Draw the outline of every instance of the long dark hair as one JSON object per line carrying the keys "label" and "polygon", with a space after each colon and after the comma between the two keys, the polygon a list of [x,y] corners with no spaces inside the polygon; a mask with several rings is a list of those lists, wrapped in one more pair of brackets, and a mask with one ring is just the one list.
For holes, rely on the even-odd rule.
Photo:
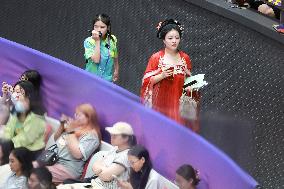
{"label": "long dark hair", "polygon": [[17,160],[21,163],[21,170],[24,176],[29,177],[30,175],[30,173],[33,167],[32,162],[31,153],[32,155],[31,151],[23,147],[19,147],[21,148],[16,148],[10,152],[13,154]]}
{"label": "long dark hair", "polygon": [[27,112],[27,114],[31,112],[32,112],[39,115],[43,115],[45,111],[45,110],[41,102],[39,95],[36,91],[34,85],[29,81],[19,81],[14,85],[14,89],[18,84],[25,92],[25,97],[29,99],[30,104],[30,108]]}
{"label": "long dark hair", "polygon": [[176,170],[176,173],[181,176],[186,180],[189,181],[191,178],[193,181],[192,185],[193,184],[195,186],[199,183],[200,179],[198,177],[197,170],[194,169],[191,165],[185,164],[181,166]]}
{"label": "long dark hair", "polygon": [[128,155],[134,156],[138,158],[139,160],[144,157],[145,161],[140,171],[138,172],[136,172],[132,169],[131,168],[130,175],[130,182],[133,188],[138,189],[145,189],[145,188],[147,184],[150,172],[152,168],[152,164],[148,150],[144,147],[140,145],[135,145],[137,146],[134,146],[129,150]]}
{"label": "long dark hair", "polygon": [[9,155],[14,148],[14,145],[12,141],[10,140],[0,139],[0,144],[2,151],[2,158],[0,162],[0,165],[8,164],[9,162]]}
{"label": "long dark hair", "polygon": [[114,41],[113,36],[112,38],[111,27],[111,22],[110,18],[107,14],[101,13],[103,14],[97,14],[93,20],[92,24],[94,24],[91,26],[94,26],[97,21],[100,21],[107,25],[107,37],[111,37],[109,38]]}
{"label": "long dark hair", "polygon": [[40,182],[41,188],[49,189],[53,189],[57,188],[53,185],[52,180],[52,175],[49,170],[45,167],[41,167],[37,168],[33,168],[31,171],[31,174],[35,174],[38,179]]}

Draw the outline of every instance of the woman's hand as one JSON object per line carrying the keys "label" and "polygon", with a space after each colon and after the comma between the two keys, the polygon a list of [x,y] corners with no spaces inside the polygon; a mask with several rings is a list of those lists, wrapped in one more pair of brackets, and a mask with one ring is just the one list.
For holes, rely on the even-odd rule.
{"label": "woman's hand", "polygon": [[13,88],[10,84],[9,86],[6,82],[3,82],[2,85],[2,93],[3,97],[7,97],[9,92],[11,92],[12,94],[13,90]]}
{"label": "woman's hand", "polygon": [[96,31],[97,30],[92,30],[92,38],[96,41],[100,41],[100,32]]}
{"label": "woman's hand", "polygon": [[162,70],[162,77],[163,79],[169,77],[173,75],[173,71],[175,71],[170,67],[164,70]]}
{"label": "woman's hand", "polygon": [[118,80],[119,76],[119,75],[118,71],[114,71],[113,78],[113,82],[116,82]]}
{"label": "woman's hand", "polygon": [[120,188],[125,189],[133,189],[132,185],[128,182],[120,180],[117,180],[117,184]]}

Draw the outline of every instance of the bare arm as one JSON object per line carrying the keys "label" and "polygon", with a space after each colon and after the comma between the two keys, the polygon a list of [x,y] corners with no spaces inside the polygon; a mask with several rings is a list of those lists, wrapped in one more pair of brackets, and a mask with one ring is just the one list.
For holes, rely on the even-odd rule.
{"label": "bare arm", "polygon": [[83,156],[80,150],[79,145],[79,141],[75,135],[74,133],[72,134],[68,134],[66,138],[67,146],[69,150],[69,151],[72,155],[74,157],[77,159],[81,159]]}
{"label": "bare arm", "polygon": [[103,160],[99,160],[101,161],[96,161],[93,166],[93,170],[96,175],[103,181],[111,181],[113,179],[112,175],[118,175],[122,174],[125,169],[123,166],[115,163],[112,163],[110,166],[106,167],[103,162]]}
{"label": "bare arm", "polygon": [[118,80],[119,76],[119,66],[118,57],[117,57],[115,58],[114,59],[114,69],[113,80],[114,82]]}
{"label": "bare arm", "polygon": [[94,30],[92,32],[92,37],[95,41],[96,45],[95,43],[94,53],[91,57],[92,61],[95,63],[100,63],[100,41],[99,32],[98,32]]}
{"label": "bare arm", "polygon": [[60,122],[60,126],[59,127],[54,135],[54,140],[56,141],[61,135],[64,131],[64,122]]}

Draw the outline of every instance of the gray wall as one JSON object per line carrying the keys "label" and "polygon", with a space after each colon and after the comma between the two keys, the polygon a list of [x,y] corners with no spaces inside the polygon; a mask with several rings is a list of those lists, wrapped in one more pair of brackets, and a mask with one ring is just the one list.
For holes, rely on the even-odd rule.
{"label": "gray wall", "polygon": [[[95,14],[103,12],[111,16],[113,33],[117,35],[119,41],[120,63],[121,68],[119,85],[134,93],[139,94],[141,81],[149,56],[154,52],[162,48],[162,42],[156,38],[155,28],[158,22],[166,18],[176,18],[185,25],[185,31],[180,48],[190,55],[193,65],[193,73],[206,73],[206,79],[210,84],[202,92],[202,129],[201,134],[226,152],[258,181],[265,188],[279,188],[284,185],[283,164],[283,76],[284,44],[255,31],[261,30],[262,26],[258,24],[253,30],[246,25],[227,18],[228,10],[222,16],[183,0],[136,0],[72,1],[62,0],[58,1],[36,0],[32,1],[0,0],[0,36],[25,45],[66,61],[79,67],[84,67],[82,42],[88,35],[87,30],[91,28],[91,20]],[[214,11],[220,14],[223,11]],[[204,4],[208,2],[200,0]]]}

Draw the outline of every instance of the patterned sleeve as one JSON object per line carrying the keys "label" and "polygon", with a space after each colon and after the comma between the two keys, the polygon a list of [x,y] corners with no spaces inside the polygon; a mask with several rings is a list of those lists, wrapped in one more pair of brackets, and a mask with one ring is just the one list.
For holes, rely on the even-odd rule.
{"label": "patterned sleeve", "polygon": [[95,44],[94,40],[91,39],[91,37],[89,37],[85,39],[84,44],[85,53],[84,54],[86,60],[90,58],[91,58],[91,57],[94,53]]}
{"label": "patterned sleeve", "polygon": [[147,95],[149,86],[151,79],[151,77],[156,75],[160,73],[160,71],[158,67],[160,55],[160,52],[153,54],[149,60],[142,80],[142,85],[140,93],[142,100],[143,101],[144,101]]}
{"label": "patterned sleeve", "polygon": [[192,67],[191,61],[189,55],[185,54],[187,53],[182,53],[182,55],[184,58],[186,62],[187,66],[187,71],[188,69],[190,73],[192,69]]}
{"label": "patterned sleeve", "polygon": [[93,134],[87,134],[80,138],[79,144],[79,148],[83,157],[82,159],[85,161],[89,158],[92,154],[99,146],[99,140],[97,136]]}

